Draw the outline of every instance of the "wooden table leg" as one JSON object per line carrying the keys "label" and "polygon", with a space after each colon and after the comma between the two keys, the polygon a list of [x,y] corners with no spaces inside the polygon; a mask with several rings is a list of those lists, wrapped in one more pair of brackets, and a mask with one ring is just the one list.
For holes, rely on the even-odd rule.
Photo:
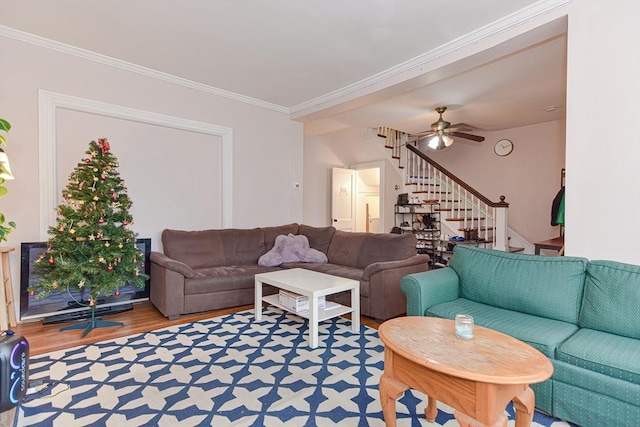
{"label": "wooden table leg", "polygon": [[496,422],[489,426],[488,426],[465,414],[455,409],[454,416],[456,420],[457,420],[461,427],[507,427],[508,418],[506,414],[502,414],[497,420]]}
{"label": "wooden table leg", "polygon": [[403,394],[409,387],[398,381],[383,374],[380,379],[379,389],[384,418],[386,427],[396,427],[396,399]]}
{"label": "wooden table leg", "polygon": [[427,421],[431,423],[435,422],[435,421],[437,414],[437,400],[429,396],[428,397],[428,402],[427,406],[425,410],[425,414]]}
{"label": "wooden table leg", "polygon": [[529,386],[524,391],[514,398],[513,402],[515,410],[515,427],[529,427],[531,424],[533,419],[535,403],[535,395],[533,391]]}

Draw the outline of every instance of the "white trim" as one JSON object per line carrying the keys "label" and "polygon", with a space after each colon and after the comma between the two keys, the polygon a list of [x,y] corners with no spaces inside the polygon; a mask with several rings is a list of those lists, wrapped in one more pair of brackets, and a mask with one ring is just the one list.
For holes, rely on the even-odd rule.
{"label": "white trim", "polygon": [[440,58],[453,53],[463,48],[477,43],[488,38],[523,24],[538,16],[552,11],[573,0],[541,0],[527,7],[472,32],[462,36],[437,48],[347,86],[293,106],[289,108],[290,117],[294,120],[343,102],[349,99],[354,99],[383,89],[416,76],[424,74],[424,70],[429,68],[429,64]]}
{"label": "white trim", "polygon": [[40,89],[38,94],[39,98],[39,158],[40,180],[40,234],[42,239],[46,240],[49,227],[55,225],[55,209],[57,205],[56,160],[56,113],[58,108],[95,114],[108,117],[128,120],[148,124],[220,137],[222,141],[221,154],[221,177],[222,181],[221,210],[222,228],[228,228],[232,227],[233,209],[233,134],[231,128],[160,114],[49,91]]}
{"label": "white trim", "polygon": [[4,36],[42,47],[82,58],[186,87],[285,114],[294,120],[345,101],[345,98],[356,98],[382,89],[424,73],[423,69],[429,69],[428,65],[437,59],[515,27],[521,26],[532,19],[555,10],[573,0],[541,0],[525,8],[430,51],[376,74],[336,90],[293,106],[290,108],[207,85],[104,55],[8,27],[0,24],[0,36]]}
{"label": "white trim", "polygon": [[169,74],[125,61],[114,58],[77,47],[52,40],[2,25],[0,25],[0,36],[4,36],[45,48],[71,55],[113,67],[118,68],[199,91],[230,99],[285,114],[289,114],[289,108],[233,92],[228,91]]}

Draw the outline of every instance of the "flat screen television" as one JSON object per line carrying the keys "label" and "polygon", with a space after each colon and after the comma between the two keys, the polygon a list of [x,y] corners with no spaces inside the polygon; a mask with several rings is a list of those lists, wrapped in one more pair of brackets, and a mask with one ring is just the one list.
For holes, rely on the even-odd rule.
{"label": "flat screen television", "polygon": [[[27,291],[30,286],[37,283],[38,276],[34,271],[34,262],[42,252],[46,250],[46,242],[21,243],[20,311],[20,320],[37,319],[42,319],[44,323],[52,323],[84,319],[92,316],[87,302],[88,292],[75,289],[58,293],[53,293],[42,299],[36,299],[35,295]],[[150,284],[149,278],[145,283],[144,288],[137,288],[132,284],[123,284],[119,295],[100,296],[95,314],[101,316],[131,310],[134,302],[149,300]],[[151,238],[138,238],[136,242],[139,248],[144,254],[144,273],[150,275],[150,265],[149,258],[151,250]]]}

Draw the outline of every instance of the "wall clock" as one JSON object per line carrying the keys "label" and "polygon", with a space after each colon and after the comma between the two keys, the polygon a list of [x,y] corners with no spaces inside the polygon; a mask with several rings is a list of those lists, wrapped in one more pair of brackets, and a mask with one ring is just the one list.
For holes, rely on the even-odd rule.
{"label": "wall clock", "polygon": [[494,148],[494,152],[499,156],[506,156],[510,154],[513,150],[514,146],[512,142],[510,140],[506,139],[500,139],[496,144]]}

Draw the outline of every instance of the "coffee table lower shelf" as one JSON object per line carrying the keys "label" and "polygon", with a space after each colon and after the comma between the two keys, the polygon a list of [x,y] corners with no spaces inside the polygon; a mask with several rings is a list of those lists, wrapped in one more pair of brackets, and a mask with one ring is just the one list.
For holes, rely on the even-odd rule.
{"label": "coffee table lower shelf", "polygon": [[[335,303],[331,303],[338,305],[326,310],[322,308],[318,308],[318,321],[323,321],[349,313],[353,312],[353,308]],[[270,305],[272,305],[303,318],[308,319],[310,318],[309,310],[297,312],[279,303],[278,294],[263,296],[262,300]]]}

